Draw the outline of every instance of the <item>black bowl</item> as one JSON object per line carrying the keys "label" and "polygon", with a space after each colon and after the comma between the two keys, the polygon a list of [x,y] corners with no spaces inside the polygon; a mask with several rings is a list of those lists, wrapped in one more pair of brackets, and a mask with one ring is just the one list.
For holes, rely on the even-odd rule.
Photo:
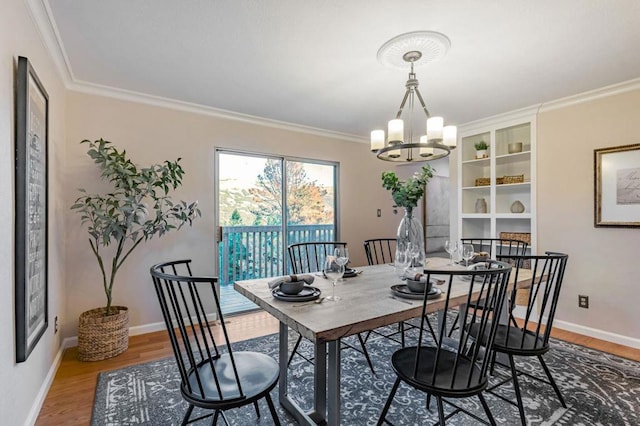
{"label": "black bowl", "polygon": [[280,291],[285,294],[290,295],[295,295],[299,294],[302,290],[304,286],[305,282],[303,281],[294,281],[290,282],[284,282],[280,284]]}
{"label": "black bowl", "polygon": [[408,287],[410,291],[417,293],[424,293],[426,290],[427,292],[431,290],[432,283],[429,281],[430,282],[424,281],[419,281],[408,279],[406,281]]}

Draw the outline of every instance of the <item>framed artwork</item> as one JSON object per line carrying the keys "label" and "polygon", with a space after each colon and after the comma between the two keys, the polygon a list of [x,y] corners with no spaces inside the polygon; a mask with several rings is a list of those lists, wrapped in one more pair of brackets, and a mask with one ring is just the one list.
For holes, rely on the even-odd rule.
{"label": "framed artwork", "polygon": [[16,182],[15,195],[16,199],[15,226],[15,266],[16,362],[24,362],[48,327],[48,283],[47,279],[48,249],[48,95],[27,58],[19,56],[17,73],[16,92],[15,160]]}
{"label": "framed artwork", "polygon": [[623,228],[640,227],[640,144],[622,146],[598,149],[594,150],[594,185],[595,189],[594,214],[594,227],[619,227]]}

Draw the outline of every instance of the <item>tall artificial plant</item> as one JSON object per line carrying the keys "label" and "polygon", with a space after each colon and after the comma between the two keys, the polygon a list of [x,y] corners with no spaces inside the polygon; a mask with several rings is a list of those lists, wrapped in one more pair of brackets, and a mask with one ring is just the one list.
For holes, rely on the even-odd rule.
{"label": "tall artificial plant", "polygon": [[[180,157],[176,160],[139,168],[127,156],[126,151],[119,152],[109,141],[101,139],[94,142],[87,140],[80,142],[89,146],[87,153],[101,169],[101,177],[112,184],[113,189],[105,194],[87,194],[85,189],[78,189],[86,195],[80,196],[70,208],[81,215],[82,224],[87,226],[91,249],[98,263],[103,279],[103,285],[107,301],[105,315],[111,314],[112,293],[116,275],[118,271],[129,256],[141,243],[157,235],[159,237],[172,230],[179,229],[187,223],[191,225],[193,220],[201,215],[196,202],[173,202],[168,193],[181,185],[184,171],[180,164]],[[116,247],[107,250],[112,244]]]}
{"label": "tall artificial plant", "polygon": [[416,207],[420,199],[424,195],[425,186],[433,176],[434,170],[430,165],[424,165],[421,169],[421,171],[416,173],[405,181],[400,180],[394,172],[387,171],[382,173],[383,188],[391,191],[393,199],[397,206],[412,209]]}

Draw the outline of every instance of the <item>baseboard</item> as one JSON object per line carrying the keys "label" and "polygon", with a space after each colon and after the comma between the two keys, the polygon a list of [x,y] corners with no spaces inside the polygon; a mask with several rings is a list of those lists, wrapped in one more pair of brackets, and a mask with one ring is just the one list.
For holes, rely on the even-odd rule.
{"label": "baseboard", "polygon": [[[64,350],[68,348],[77,346],[78,342],[77,336],[73,336],[64,339],[61,344],[55,358],[30,410],[25,422],[25,426],[32,426],[36,423],[38,416],[61,362]],[[130,336],[138,335],[165,330],[166,327],[164,322],[158,322],[138,326],[130,327],[129,332]],[[218,318],[214,313],[207,316],[210,321],[214,321]]]}
{"label": "baseboard", "polygon": [[[133,336],[166,330],[165,322],[157,322],[153,323],[130,327],[129,330],[129,336]],[[75,336],[64,339],[63,348],[73,347],[78,345],[78,341],[77,336]],[[217,321],[217,314],[208,314],[207,317],[209,321]]]}
{"label": "baseboard", "polygon": [[49,370],[32,405],[25,422],[25,426],[33,426],[36,422],[41,409],[60,365],[65,347],[63,341]]}
{"label": "baseboard", "polygon": [[587,336],[637,349],[640,349],[640,339],[638,339],[606,331],[564,321],[556,319],[553,325],[557,328]]}

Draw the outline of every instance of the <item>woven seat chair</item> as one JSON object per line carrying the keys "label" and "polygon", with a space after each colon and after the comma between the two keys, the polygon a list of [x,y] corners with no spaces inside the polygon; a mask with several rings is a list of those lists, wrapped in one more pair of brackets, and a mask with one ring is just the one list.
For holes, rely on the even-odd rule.
{"label": "woven seat chair", "polygon": [[[152,265],[150,272],[170,339],[181,380],[180,393],[189,406],[181,424],[185,425],[213,415],[212,425],[216,424],[220,417],[228,424],[224,411],[253,403],[258,418],[260,414],[258,401],[265,398],[274,424],[281,425],[269,393],[277,383],[280,371],[278,363],[271,357],[263,353],[246,351],[234,351],[229,340],[216,289],[217,278],[191,276],[190,260],[180,260]],[[213,313],[219,319],[224,339],[223,343],[216,342],[210,318]],[[211,410],[210,414],[190,419],[194,407]]]}

